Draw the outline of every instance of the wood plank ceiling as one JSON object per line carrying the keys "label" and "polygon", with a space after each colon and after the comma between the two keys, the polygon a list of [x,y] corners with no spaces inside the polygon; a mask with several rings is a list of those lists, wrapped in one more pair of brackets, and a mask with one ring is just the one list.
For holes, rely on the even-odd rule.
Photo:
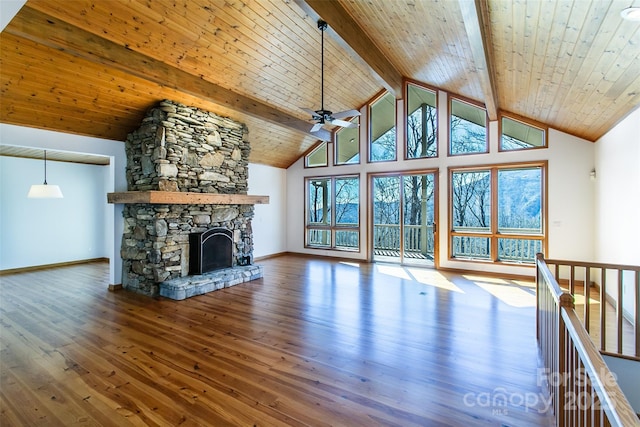
{"label": "wood plank ceiling", "polygon": [[306,132],[312,125],[300,107],[320,108],[320,32],[315,21],[321,16],[330,25],[325,37],[325,105],[334,111],[359,108],[384,88],[401,97],[403,76],[486,104],[492,119],[503,109],[594,142],[640,104],[640,23],[620,20],[620,11],[629,6],[630,0],[489,0],[485,1],[291,0],[133,0],[127,1],[29,0],[0,35],[1,122],[119,140],[138,126],[146,110],[165,98],[234,118],[248,125],[252,162],[287,168],[318,141]]}

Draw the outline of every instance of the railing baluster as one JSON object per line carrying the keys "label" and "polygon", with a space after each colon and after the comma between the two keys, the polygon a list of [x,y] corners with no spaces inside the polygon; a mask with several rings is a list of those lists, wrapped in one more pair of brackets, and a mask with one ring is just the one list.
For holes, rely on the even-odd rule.
{"label": "railing baluster", "polygon": [[623,342],[623,331],[622,327],[623,323],[623,310],[622,301],[623,293],[622,295],[623,287],[623,270],[618,269],[618,284],[616,305],[617,325],[617,348],[618,354],[622,354]]}
{"label": "railing baluster", "polygon": [[590,327],[590,282],[591,284],[590,275],[590,268],[588,265],[585,269],[584,292],[585,299],[584,312],[584,322],[585,328],[589,333]]}
{"label": "railing baluster", "polygon": [[606,351],[606,268],[603,267],[601,270],[600,298],[600,347],[601,351]]}

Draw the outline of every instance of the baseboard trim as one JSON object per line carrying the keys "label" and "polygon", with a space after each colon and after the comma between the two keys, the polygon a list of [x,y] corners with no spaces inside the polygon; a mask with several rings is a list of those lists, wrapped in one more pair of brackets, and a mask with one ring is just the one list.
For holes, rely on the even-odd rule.
{"label": "baseboard trim", "polygon": [[4,275],[20,273],[49,269],[57,268],[81,264],[93,263],[98,262],[103,262],[108,263],[110,258],[100,257],[101,258],[96,258],[81,260],[49,264],[35,266],[31,266],[11,269],[0,270],[0,275]]}
{"label": "baseboard trim", "polygon": [[254,258],[254,261],[260,261],[283,256],[291,254],[291,252],[283,251],[285,252],[280,252],[263,256]]}
{"label": "baseboard trim", "polygon": [[123,289],[123,285],[121,284],[109,284],[108,286],[108,290],[112,292],[114,292],[119,291]]}

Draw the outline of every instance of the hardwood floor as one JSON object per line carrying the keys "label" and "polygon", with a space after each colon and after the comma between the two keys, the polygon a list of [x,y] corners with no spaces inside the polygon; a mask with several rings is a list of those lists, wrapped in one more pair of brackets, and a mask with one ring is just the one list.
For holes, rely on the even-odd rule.
{"label": "hardwood floor", "polygon": [[533,284],[496,279],[445,274],[432,270],[377,264],[361,264],[289,255],[263,261],[265,278],[182,301],[149,298],[124,291],[108,292],[108,265],[100,263],[0,276],[1,345],[0,350],[0,425],[86,425],[319,426],[536,426],[553,424],[550,414],[545,408],[538,381]]}

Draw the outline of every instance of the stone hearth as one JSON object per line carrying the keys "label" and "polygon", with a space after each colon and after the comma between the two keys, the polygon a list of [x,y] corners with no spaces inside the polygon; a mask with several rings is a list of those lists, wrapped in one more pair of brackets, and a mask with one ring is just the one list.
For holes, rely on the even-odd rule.
{"label": "stone hearth", "polygon": [[[253,237],[251,222],[254,211],[253,204],[247,204],[249,143],[245,139],[248,130],[244,124],[195,108],[169,101],[164,101],[149,111],[138,129],[129,134],[126,143],[128,192],[109,194],[111,203],[126,203],[123,210],[124,230],[121,254],[123,261],[123,288],[143,294],[184,298],[262,277],[262,268],[253,265]],[[232,268],[197,276],[189,276],[189,234],[217,227],[231,229],[233,244]],[[243,196],[228,199],[242,201],[220,205],[205,203],[185,204],[184,200],[197,193],[206,194]],[[134,202],[112,200],[114,195],[144,194],[146,198],[159,193],[167,194],[166,202],[137,203],[141,199],[133,197]],[[176,202],[171,202],[176,194],[185,195]],[[213,197],[195,197],[194,200],[208,200]]]}
{"label": "stone hearth", "polygon": [[180,300],[214,291],[261,278],[263,275],[263,267],[258,265],[252,265],[248,266],[239,266],[217,270],[200,275],[195,276],[187,276],[165,281],[159,284],[159,294],[164,297],[170,298],[176,300]]}

